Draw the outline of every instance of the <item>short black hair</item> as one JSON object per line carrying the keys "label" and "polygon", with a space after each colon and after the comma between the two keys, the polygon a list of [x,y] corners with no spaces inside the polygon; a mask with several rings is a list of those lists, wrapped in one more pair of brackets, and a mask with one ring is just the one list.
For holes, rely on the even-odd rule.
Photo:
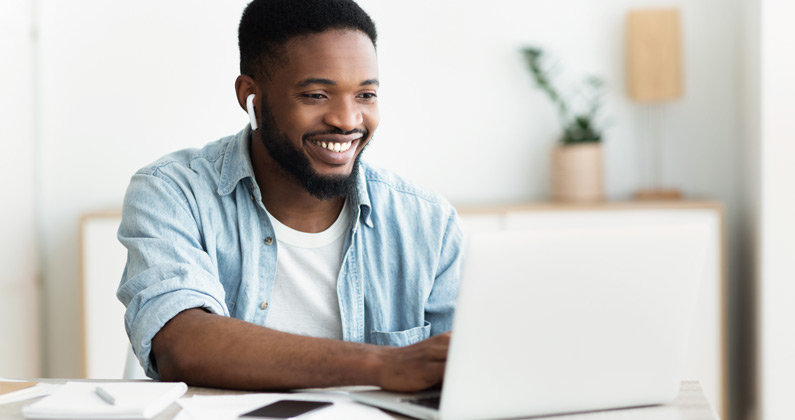
{"label": "short black hair", "polygon": [[350,29],[360,31],[367,35],[375,47],[377,38],[375,24],[367,13],[353,0],[253,0],[245,9],[241,18],[238,31],[238,39],[240,54],[240,73],[255,78],[259,76],[269,77],[274,67],[284,62],[282,55],[285,44],[294,37],[324,32],[329,29]]}

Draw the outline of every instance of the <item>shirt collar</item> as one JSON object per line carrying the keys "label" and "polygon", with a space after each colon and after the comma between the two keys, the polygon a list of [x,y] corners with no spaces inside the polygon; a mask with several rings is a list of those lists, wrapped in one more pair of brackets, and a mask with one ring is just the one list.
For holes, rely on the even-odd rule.
{"label": "shirt collar", "polygon": [[357,176],[356,190],[351,198],[354,204],[354,209],[361,214],[356,215],[369,227],[373,227],[372,216],[371,214],[372,210],[368,189],[367,178],[366,174],[370,166],[360,160],[359,170]]}
{"label": "shirt collar", "polygon": [[[243,129],[237,133],[224,149],[224,154],[217,193],[222,196],[230,194],[241,180],[248,178],[255,182],[253,166],[251,162],[250,149],[251,130],[249,124]],[[353,209],[358,217],[369,227],[373,227],[371,213],[372,209],[367,186],[367,177],[368,165],[360,161],[360,166],[357,176],[357,182],[355,191],[350,198],[354,204]]]}

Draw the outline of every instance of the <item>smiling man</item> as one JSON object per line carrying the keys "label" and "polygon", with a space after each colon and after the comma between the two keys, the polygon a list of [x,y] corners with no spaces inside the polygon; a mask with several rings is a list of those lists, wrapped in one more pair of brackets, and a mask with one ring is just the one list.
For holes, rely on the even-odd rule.
{"label": "smiling man", "polygon": [[462,235],[456,213],[446,200],[413,186],[391,173],[373,168],[360,160],[379,123],[376,29],[369,16],[351,0],[255,0],[244,10],[239,29],[241,75],[234,81],[238,103],[251,117],[251,124],[238,133],[196,149],[177,151],[136,172],[127,191],[118,238],[128,250],[128,260],[117,295],[126,306],[125,326],[138,359],[149,377],[207,386],[241,389],[277,389],[358,384],[377,385],[389,390],[414,391],[438,384],[443,374],[460,272]]}

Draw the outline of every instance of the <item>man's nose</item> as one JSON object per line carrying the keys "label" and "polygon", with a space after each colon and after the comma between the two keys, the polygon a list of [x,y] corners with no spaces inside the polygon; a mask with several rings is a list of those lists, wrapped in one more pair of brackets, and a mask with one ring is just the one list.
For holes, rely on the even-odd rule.
{"label": "man's nose", "polygon": [[332,105],[332,106],[324,116],[324,122],[329,125],[336,127],[342,131],[345,132],[361,127],[363,120],[363,116],[361,111],[357,105],[351,101],[345,100],[341,100]]}

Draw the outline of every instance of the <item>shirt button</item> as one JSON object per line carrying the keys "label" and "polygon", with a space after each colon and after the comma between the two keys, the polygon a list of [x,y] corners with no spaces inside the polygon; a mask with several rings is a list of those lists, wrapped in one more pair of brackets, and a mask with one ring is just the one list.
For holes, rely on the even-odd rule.
{"label": "shirt button", "polygon": [[261,309],[263,310],[267,309],[268,306],[268,302],[262,302],[260,306]]}
{"label": "shirt button", "polygon": [[272,237],[269,236],[264,239],[265,244],[269,246],[273,244],[274,241]]}
{"label": "shirt button", "polygon": [[255,200],[252,193],[251,195],[250,193],[250,197],[253,202]]}

